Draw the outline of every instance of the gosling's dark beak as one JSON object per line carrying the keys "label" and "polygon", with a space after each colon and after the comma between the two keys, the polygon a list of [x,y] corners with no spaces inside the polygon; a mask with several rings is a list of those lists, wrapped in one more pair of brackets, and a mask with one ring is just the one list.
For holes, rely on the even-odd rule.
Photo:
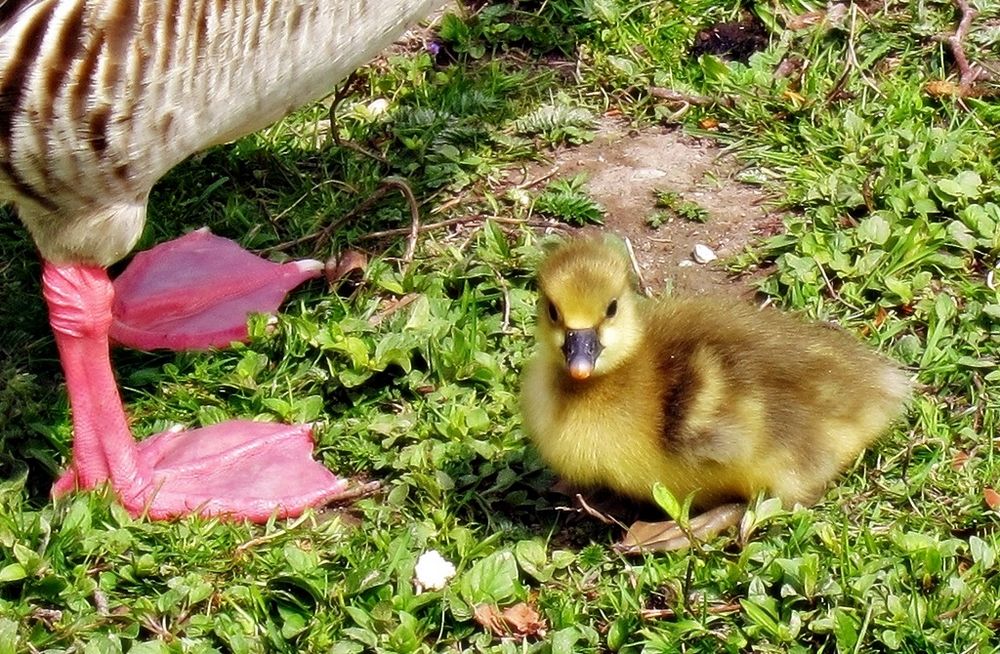
{"label": "gosling's dark beak", "polygon": [[602,349],[596,329],[584,329],[580,330],[567,330],[562,350],[564,354],[568,371],[573,378],[579,380],[587,379],[592,373],[599,355]]}

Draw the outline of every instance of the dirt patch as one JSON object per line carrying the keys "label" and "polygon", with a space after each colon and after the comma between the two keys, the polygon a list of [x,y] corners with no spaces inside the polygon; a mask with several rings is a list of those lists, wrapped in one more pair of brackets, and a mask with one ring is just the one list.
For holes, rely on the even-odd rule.
{"label": "dirt patch", "polygon": [[[739,169],[738,163],[709,142],[687,136],[676,130],[661,129],[633,132],[609,121],[602,124],[596,139],[589,144],[555,151],[552,161],[558,169],[552,179],[569,177],[582,172],[586,174],[588,193],[607,209],[603,229],[631,239],[645,284],[656,294],[670,287],[689,293],[726,293],[751,297],[754,274],[733,279],[718,261],[700,265],[693,260],[692,253],[697,244],[709,246],[721,260],[736,254],[759,238],[777,233],[782,227],[780,216],[767,210],[765,193],[759,189],[739,182],[734,177]],[[646,221],[655,211],[655,190],[673,191],[686,201],[695,203],[707,212],[707,222],[701,223],[676,218],[654,230]],[[527,173],[532,180],[552,170],[553,164],[539,164]]]}

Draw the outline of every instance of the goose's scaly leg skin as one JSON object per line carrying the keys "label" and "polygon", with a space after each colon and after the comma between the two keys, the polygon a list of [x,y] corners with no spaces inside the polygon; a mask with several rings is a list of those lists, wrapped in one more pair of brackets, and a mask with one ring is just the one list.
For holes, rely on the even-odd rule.
{"label": "goose's scaly leg skin", "polygon": [[90,488],[108,481],[129,513],[163,519],[194,513],[263,522],[273,516],[294,517],[308,507],[324,504],[345,493],[348,484],[311,458],[312,442],[309,427],[234,421],[186,432],[164,432],[137,444],[131,435],[111,368],[108,335],[112,320],[113,287],[104,268],[74,264],[60,265],[45,261],[43,269],[43,288],[66,380],[74,422],[74,462],[52,489],[56,497],[76,488]]}

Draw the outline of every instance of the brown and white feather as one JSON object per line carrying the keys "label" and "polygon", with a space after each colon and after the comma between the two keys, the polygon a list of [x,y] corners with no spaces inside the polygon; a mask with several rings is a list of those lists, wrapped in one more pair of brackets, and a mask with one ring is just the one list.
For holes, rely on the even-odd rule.
{"label": "brown and white feather", "polygon": [[155,181],[190,154],[264,127],[298,107],[331,91],[334,84],[401,34],[407,26],[433,8],[435,0],[335,0],[324,2],[299,0],[0,0],[0,201],[13,201],[45,258],[55,262],[78,261],[107,265],[124,256],[140,237],[148,193]]}

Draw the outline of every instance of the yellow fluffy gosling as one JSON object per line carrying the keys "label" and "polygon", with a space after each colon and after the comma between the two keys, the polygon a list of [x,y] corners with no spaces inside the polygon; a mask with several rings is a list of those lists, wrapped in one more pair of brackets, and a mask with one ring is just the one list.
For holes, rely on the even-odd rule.
{"label": "yellow fluffy gosling", "polygon": [[[911,385],[900,369],[844,332],[770,310],[760,310],[725,299],[701,297],[648,300],[636,295],[628,256],[616,242],[592,237],[566,241],[548,254],[539,271],[538,348],[524,373],[521,404],[526,429],[549,466],[565,480],[577,486],[607,488],[629,497],[648,502],[654,482],[662,482],[679,500],[694,492],[694,506],[706,511],[692,520],[689,531],[702,540],[738,522],[748,501],[761,492],[780,498],[786,506],[815,503],[829,482],[902,413]],[[690,544],[683,530],[672,524],[646,548],[679,549]]]}

